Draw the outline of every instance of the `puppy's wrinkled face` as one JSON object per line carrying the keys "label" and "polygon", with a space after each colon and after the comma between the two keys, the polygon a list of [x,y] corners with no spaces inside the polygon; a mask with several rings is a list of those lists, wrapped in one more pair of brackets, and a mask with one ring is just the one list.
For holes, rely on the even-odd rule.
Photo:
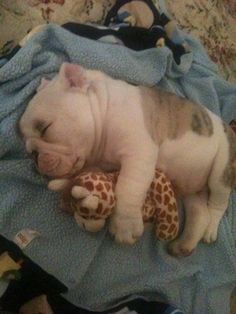
{"label": "puppy's wrinkled face", "polygon": [[88,94],[89,85],[86,79],[85,70],[78,65],[68,64],[63,64],[57,77],[50,81],[43,79],[37,93],[30,102],[20,121],[20,129],[25,141],[27,151],[36,156],[37,165],[39,172],[50,177],[62,177],[72,174],[72,172],[82,168],[92,149],[94,138],[94,124]]}

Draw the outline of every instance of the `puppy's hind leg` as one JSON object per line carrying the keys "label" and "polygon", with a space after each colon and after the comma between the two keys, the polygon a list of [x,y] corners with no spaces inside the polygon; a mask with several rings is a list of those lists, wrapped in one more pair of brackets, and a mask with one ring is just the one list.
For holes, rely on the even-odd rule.
{"label": "puppy's hind leg", "polygon": [[211,190],[210,194],[208,206],[208,211],[210,216],[210,220],[203,237],[203,242],[207,243],[211,243],[217,240],[218,228],[221,220],[227,208],[231,189],[229,188],[224,187],[223,185],[218,182],[209,189]]}
{"label": "puppy's hind leg", "polygon": [[207,192],[204,191],[197,194],[189,195],[184,198],[185,214],[185,224],[184,229],[182,233],[179,238],[170,243],[168,247],[168,250],[170,254],[178,257],[187,256],[191,255],[198,243],[202,238],[207,227],[209,223],[209,212],[207,206]]}
{"label": "puppy's hind leg", "polygon": [[210,243],[216,240],[218,231],[219,224],[227,208],[235,174],[233,169],[230,164],[227,160],[229,160],[228,151],[223,144],[217,155],[210,175],[208,181],[209,193],[208,208],[210,216],[210,221],[203,238],[203,242]]}

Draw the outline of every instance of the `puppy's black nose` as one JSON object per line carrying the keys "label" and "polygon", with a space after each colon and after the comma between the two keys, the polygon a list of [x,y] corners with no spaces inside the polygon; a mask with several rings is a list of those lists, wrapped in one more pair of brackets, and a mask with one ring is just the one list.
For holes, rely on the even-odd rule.
{"label": "puppy's black nose", "polygon": [[35,162],[37,163],[38,159],[38,152],[36,151],[32,151],[31,155]]}

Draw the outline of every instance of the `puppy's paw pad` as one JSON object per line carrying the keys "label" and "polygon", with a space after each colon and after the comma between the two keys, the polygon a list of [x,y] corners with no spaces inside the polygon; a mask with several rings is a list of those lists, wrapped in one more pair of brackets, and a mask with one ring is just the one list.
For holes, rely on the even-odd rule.
{"label": "puppy's paw pad", "polygon": [[144,228],[142,217],[123,217],[119,215],[114,215],[111,219],[110,223],[109,228],[110,233],[115,237],[115,239],[118,243],[129,244],[131,245],[135,243],[139,237],[143,234]]}

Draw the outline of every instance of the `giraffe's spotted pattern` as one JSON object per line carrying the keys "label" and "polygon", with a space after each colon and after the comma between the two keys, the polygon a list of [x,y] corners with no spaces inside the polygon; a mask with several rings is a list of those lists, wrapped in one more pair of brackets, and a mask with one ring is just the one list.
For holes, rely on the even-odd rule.
{"label": "giraffe's spotted pattern", "polygon": [[[83,172],[73,179],[70,185],[64,193],[64,203],[69,205],[69,210],[67,211],[73,212],[75,211],[85,219],[105,219],[110,216],[115,206],[116,199],[114,194],[115,186],[118,176],[118,172],[108,174],[101,172]],[[154,179],[147,194],[142,210],[144,223],[150,222],[155,224],[155,232],[158,239],[163,240],[171,240],[177,237],[179,229],[179,219],[177,205],[172,185],[166,177],[161,171],[156,170]],[[71,198],[68,192],[70,193],[71,189],[74,185],[85,187],[93,195],[98,197],[98,205],[96,209],[92,210],[83,206],[79,206],[81,201]],[[67,201],[68,197],[70,198],[70,202]]]}
{"label": "giraffe's spotted pattern", "polygon": [[144,222],[156,222],[155,232],[158,239],[171,240],[177,237],[179,230],[179,219],[177,205],[176,200],[171,183],[161,171],[157,170],[155,172],[155,177],[151,185],[147,195],[143,209],[143,218]]}

